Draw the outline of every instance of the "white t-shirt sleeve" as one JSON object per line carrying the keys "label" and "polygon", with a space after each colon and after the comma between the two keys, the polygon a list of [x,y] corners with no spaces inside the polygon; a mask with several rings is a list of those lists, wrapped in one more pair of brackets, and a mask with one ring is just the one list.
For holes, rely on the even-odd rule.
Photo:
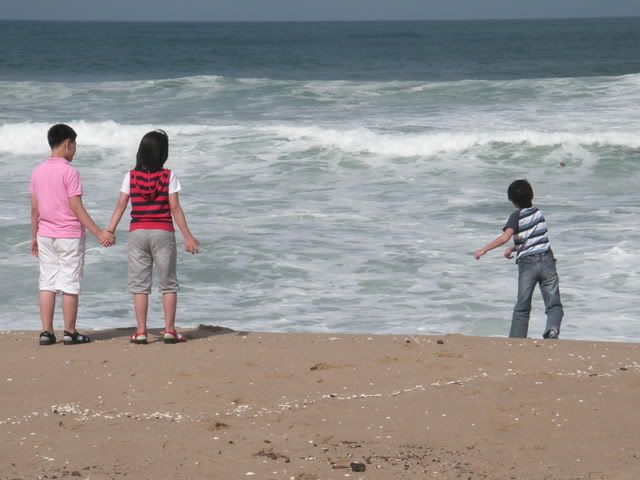
{"label": "white t-shirt sleeve", "polygon": [[174,173],[175,172],[171,171],[169,186],[169,194],[176,193],[180,191],[181,189],[181,185],[177,177]]}
{"label": "white t-shirt sleeve", "polygon": [[127,172],[124,177],[121,187],[120,192],[121,192],[127,195],[130,195],[130,172]]}
{"label": "white t-shirt sleeve", "polygon": [[[181,185],[176,175],[171,171],[169,186],[169,194],[175,193],[181,191]],[[121,192],[127,195],[130,195],[130,172],[127,172],[124,177],[122,183],[120,191]]]}

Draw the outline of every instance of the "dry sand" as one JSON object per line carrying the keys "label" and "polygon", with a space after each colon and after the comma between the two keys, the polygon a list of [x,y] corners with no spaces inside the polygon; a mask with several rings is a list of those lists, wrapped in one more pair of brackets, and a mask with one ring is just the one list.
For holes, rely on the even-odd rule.
{"label": "dry sand", "polygon": [[[37,332],[0,332],[0,479],[64,478],[103,479],[281,479],[640,479],[640,344],[575,341],[515,340],[454,335],[441,337],[240,333],[216,327],[203,327],[186,333],[192,338],[187,344],[165,345],[155,337],[149,345],[129,345],[130,329],[94,332],[95,343],[77,346],[37,346]],[[364,463],[365,472],[352,471],[351,462]]]}

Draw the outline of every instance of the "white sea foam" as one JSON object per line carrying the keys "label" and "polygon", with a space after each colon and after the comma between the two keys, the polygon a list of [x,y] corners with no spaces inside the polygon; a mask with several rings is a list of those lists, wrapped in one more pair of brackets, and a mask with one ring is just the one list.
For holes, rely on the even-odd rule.
{"label": "white sea foam", "polygon": [[640,136],[633,131],[623,132],[602,132],[582,133],[526,131],[454,132],[419,134],[389,134],[377,133],[367,129],[341,130],[313,127],[280,126],[263,128],[264,131],[272,132],[288,140],[307,142],[307,148],[319,147],[324,148],[336,148],[352,153],[365,152],[394,157],[430,156],[442,152],[455,152],[492,144],[523,144],[537,147],[544,146],[569,146],[590,145],[619,146],[629,148],[640,148]]}
{"label": "white sea foam", "polygon": [[[343,129],[325,128],[317,126],[273,125],[268,126],[230,125],[166,124],[161,126],[179,143],[186,137],[204,140],[224,140],[228,133],[234,136],[241,131],[246,135],[251,131],[258,135],[267,134],[266,141],[280,139],[294,143],[289,146],[301,150],[312,148],[337,149],[350,153],[368,153],[389,157],[423,157],[445,152],[458,152],[494,144],[508,144],[535,147],[556,146],[574,150],[582,146],[615,146],[634,149],[640,147],[640,136],[635,131],[549,132],[527,130],[515,131],[436,132],[419,134],[397,132],[393,133],[382,133],[369,128]],[[142,125],[120,124],[113,121],[91,122],[81,120],[68,122],[79,134],[78,141],[83,147],[134,150],[143,134],[159,126],[150,124]],[[28,123],[0,124],[0,152],[19,154],[39,154],[47,151],[45,133],[50,125],[38,122]]]}
{"label": "white sea foam", "polygon": [[[84,147],[93,147],[107,149],[117,149],[127,151],[135,150],[142,136],[149,131],[162,128],[177,139],[186,137],[203,136],[237,130],[237,126],[184,125],[148,124],[135,125],[129,124],[120,124],[114,121],[91,122],[82,120],[72,120],[67,122],[78,134],[78,143]],[[46,133],[51,124],[39,122],[22,122],[9,124],[0,124],[0,152],[19,154],[39,154],[47,151],[46,138]]]}

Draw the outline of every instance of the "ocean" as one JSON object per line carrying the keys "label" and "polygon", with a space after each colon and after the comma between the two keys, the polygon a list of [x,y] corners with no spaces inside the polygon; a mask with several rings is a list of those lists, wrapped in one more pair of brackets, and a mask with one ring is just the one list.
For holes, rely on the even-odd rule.
{"label": "ocean", "polygon": [[[524,176],[534,185],[535,203],[545,213],[559,273],[564,307],[563,338],[640,341],[640,115],[640,18],[563,20],[414,22],[193,23],[0,22],[0,202],[0,329],[40,329],[37,301],[38,261],[30,256],[30,173],[47,155],[46,131],[52,123],[67,122],[79,133],[75,164],[84,178],[86,207],[101,226],[110,219],[124,173],[133,167],[138,142],[145,132],[161,127],[171,136],[168,166],[182,182],[181,200],[191,228],[202,244],[200,255],[179,254],[178,327],[214,324],[244,331],[427,334],[507,335],[517,288],[517,266],[496,250],[476,262],[472,252],[497,236],[513,208],[505,196],[509,182]],[[131,299],[126,287],[126,215],[117,233],[119,244],[106,250],[89,238],[78,328],[104,328],[134,326]],[[545,323],[544,306],[538,290],[534,296],[529,336],[540,338]],[[160,295],[153,290],[149,327],[163,326]],[[55,328],[62,328],[61,308],[57,308]]]}

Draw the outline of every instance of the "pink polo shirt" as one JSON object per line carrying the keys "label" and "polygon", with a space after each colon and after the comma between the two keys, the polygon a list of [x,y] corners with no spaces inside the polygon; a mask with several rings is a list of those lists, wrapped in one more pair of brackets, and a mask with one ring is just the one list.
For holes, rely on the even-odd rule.
{"label": "pink polo shirt", "polygon": [[73,212],[70,206],[69,197],[83,195],[82,184],[79,172],[64,158],[49,158],[34,170],[31,178],[30,191],[36,195],[39,213],[38,235],[53,238],[80,238],[85,236],[85,229]]}

